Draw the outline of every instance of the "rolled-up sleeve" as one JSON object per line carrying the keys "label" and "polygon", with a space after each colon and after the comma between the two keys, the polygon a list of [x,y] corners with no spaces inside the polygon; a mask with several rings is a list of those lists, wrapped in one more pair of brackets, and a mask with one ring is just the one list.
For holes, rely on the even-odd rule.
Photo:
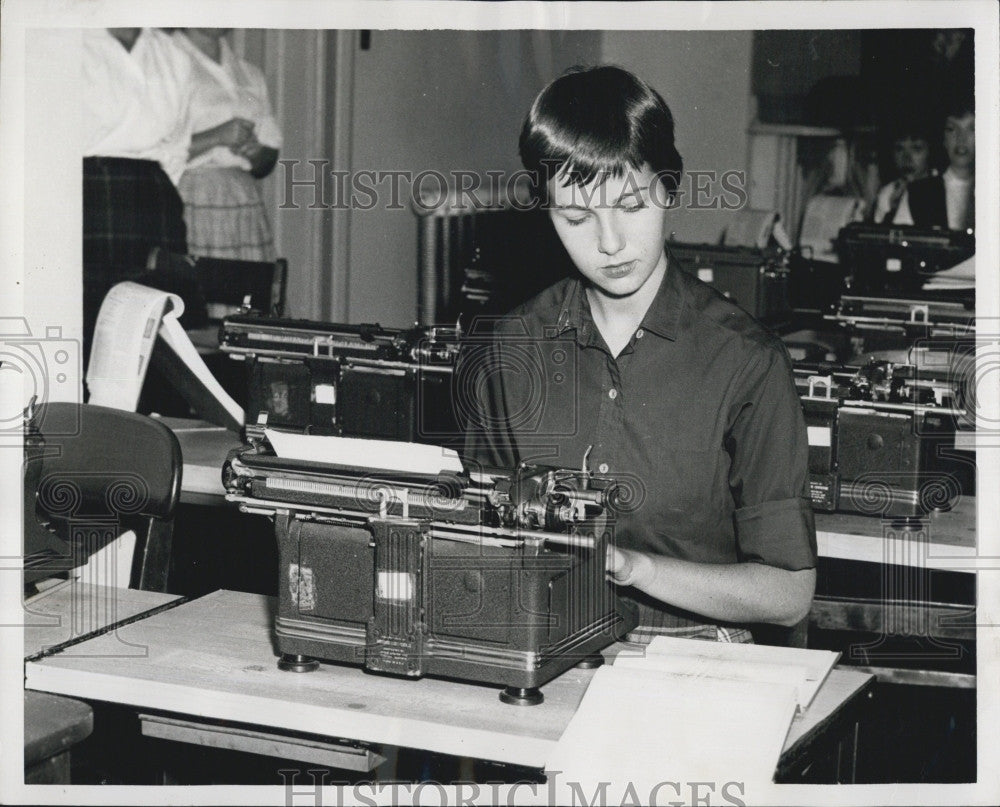
{"label": "rolled-up sleeve", "polygon": [[736,508],[733,516],[738,550],[741,560],[761,563],[788,570],[815,568],[817,559],[815,524],[809,498],[808,460],[808,440],[800,403],[794,384],[790,362],[782,346],[776,341],[761,346],[736,379],[726,443],[731,459],[729,482]]}

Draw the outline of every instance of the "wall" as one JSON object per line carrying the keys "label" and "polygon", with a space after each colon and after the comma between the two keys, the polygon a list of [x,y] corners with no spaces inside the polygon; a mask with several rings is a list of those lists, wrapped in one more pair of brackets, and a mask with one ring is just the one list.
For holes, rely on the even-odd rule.
{"label": "wall", "polygon": [[[234,32],[235,48],[264,69],[286,138],[281,158],[297,160],[296,178],[311,174],[306,160],[321,159],[356,172],[370,170],[510,172],[518,170],[517,137],[522,119],[538,89],[570,65],[610,62],[635,70],[664,95],[676,116],[678,145],[689,170],[747,169],[747,126],[752,116],[750,86],[752,32],[448,31],[372,30],[367,48],[362,47],[360,32],[273,31],[249,30]],[[289,259],[288,313],[295,316],[408,326],[416,319],[416,221],[409,202],[410,186],[402,185],[402,209],[389,210],[385,192],[373,210],[339,211],[277,208],[283,197],[281,167],[265,182],[279,253]],[[722,212],[681,209],[671,214],[679,240],[716,241],[727,217]],[[336,121],[346,108],[351,117],[349,136]],[[350,98],[327,98],[334,90]],[[299,190],[300,200],[312,194]]]}
{"label": "wall", "polygon": [[240,29],[232,34],[234,50],[263,70],[269,88],[271,104],[284,136],[279,159],[296,163],[289,168],[280,163],[262,183],[262,193],[272,226],[277,254],[289,261],[289,272],[285,315],[313,319],[338,319],[331,308],[330,292],[335,264],[328,243],[333,214],[329,211],[310,209],[312,188],[299,189],[286,201],[285,170],[296,180],[314,175],[310,160],[334,161],[332,134],[335,128],[336,99],[333,86],[336,33],[322,30]]}
{"label": "wall", "polygon": [[[370,49],[355,52],[354,115],[352,162],[353,170],[475,171],[520,169],[516,140],[524,114],[540,88],[570,65],[599,60],[600,32],[520,31],[493,32],[436,30],[432,31],[372,31]],[[408,203],[401,210],[387,210],[383,200],[374,210],[353,212],[350,227],[350,266],[348,311],[351,319],[393,326],[410,326],[416,318],[416,220]]]}
{"label": "wall", "polygon": [[[0,349],[4,344],[3,336],[26,336],[25,327],[34,339],[42,340],[37,348],[16,349],[2,356],[9,369],[21,372],[24,387],[17,409],[4,409],[4,415],[14,414],[33,395],[48,401],[77,401],[82,393],[82,239],[71,234],[82,233],[82,200],[79,147],[81,113],[78,80],[82,37],[78,30],[39,29],[24,39],[25,53],[23,139],[23,164],[11,150],[4,157],[15,161],[4,177],[19,198],[3,210],[13,228],[4,246],[9,262],[3,268],[2,316],[23,315],[26,322],[5,319],[0,324]],[[15,218],[23,200],[23,231],[15,232],[21,223]],[[16,136],[16,123],[7,129],[9,147]],[[6,284],[23,275],[23,286],[8,288]],[[38,357],[40,364],[18,359],[30,354]],[[16,376],[8,371],[4,376],[10,382]],[[6,425],[0,416],[0,431]]]}
{"label": "wall", "polygon": [[[631,70],[651,84],[664,97],[674,114],[676,142],[687,170],[746,171],[748,166],[748,147],[747,128],[752,118],[750,77],[753,31],[610,31],[604,33],[601,54],[602,60]],[[685,207],[672,213],[671,229],[677,233],[678,240],[715,242],[728,216],[721,211],[695,210]]]}

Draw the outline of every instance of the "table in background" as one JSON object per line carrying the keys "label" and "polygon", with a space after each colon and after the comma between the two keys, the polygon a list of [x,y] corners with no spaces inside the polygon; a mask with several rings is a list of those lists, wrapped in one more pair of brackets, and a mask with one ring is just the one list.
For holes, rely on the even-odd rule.
{"label": "table in background", "polygon": [[181,502],[191,504],[210,505],[225,504],[225,492],[221,477],[223,464],[230,451],[243,445],[238,434],[223,427],[199,420],[169,417],[157,417],[157,419],[173,431],[180,445],[183,465]]}
{"label": "table in background", "polygon": [[[878,563],[918,563],[952,569],[961,568],[963,559],[975,559],[976,503],[974,497],[963,497],[951,511],[929,514],[927,521],[926,555],[917,556],[905,546],[899,529],[894,529],[889,521],[871,515],[842,513],[816,513],[816,519],[819,556]],[[202,421],[177,418],[160,418],[162,422],[174,431],[181,446],[184,468],[182,480],[182,501],[205,504],[224,503],[225,490],[221,480],[221,469],[229,451],[242,445],[238,434]]]}

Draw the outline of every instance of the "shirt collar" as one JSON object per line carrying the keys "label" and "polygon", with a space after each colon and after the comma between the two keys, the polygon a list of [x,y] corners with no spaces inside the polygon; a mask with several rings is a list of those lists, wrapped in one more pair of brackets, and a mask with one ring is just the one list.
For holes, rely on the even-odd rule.
{"label": "shirt collar", "polygon": [[[676,338],[677,326],[683,303],[683,292],[678,275],[681,270],[677,260],[667,248],[668,265],[660,286],[640,325],[642,329],[671,340]],[[582,344],[589,342],[592,337],[595,327],[586,296],[583,281],[577,279],[567,286],[553,336],[559,336],[570,330],[576,331],[578,341]]]}

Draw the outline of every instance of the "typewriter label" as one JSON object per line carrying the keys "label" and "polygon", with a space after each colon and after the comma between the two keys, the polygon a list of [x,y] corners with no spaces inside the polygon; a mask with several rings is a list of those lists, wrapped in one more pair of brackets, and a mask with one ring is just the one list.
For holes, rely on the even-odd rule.
{"label": "typewriter label", "polygon": [[707,283],[712,283],[714,280],[714,271],[712,267],[707,267],[703,268],[699,268],[697,272],[697,276],[700,281]]}
{"label": "typewriter label", "polygon": [[332,405],[336,404],[336,389],[334,385],[330,384],[318,384],[314,387],[315,401],[317,404]]}
{"label": "typewriter label", "polygon": [[813,446],[827,447],[831,446],[832,431],[829,427],[821,426],[807,426],[807,431],[808,445]]}
{"label": "typewriter label", "polygon": [[380,571],[377,574],[377,598],[384,600],[403,601],[412,600],[414,595],[414,580],[412,574],[404,572]]}
{"label": "typewriter label", "polygon": [[297,602],[300,611],[310,611],[315,609],[315,589],[312,569],[292,562],[289,566],[289,585],[292,602]]}

